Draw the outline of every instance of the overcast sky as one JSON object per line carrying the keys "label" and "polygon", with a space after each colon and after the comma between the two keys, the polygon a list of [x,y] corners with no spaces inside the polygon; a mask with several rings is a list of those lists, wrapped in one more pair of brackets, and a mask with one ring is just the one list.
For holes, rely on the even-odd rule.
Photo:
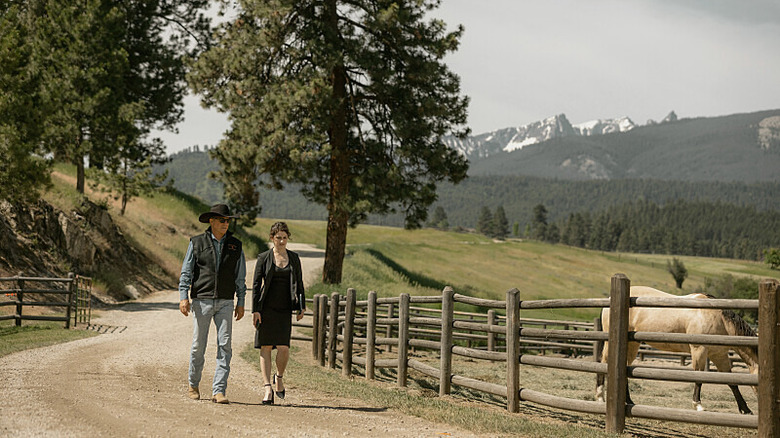
{"label": "overcast sky", "polygon": [[[660,120],[673,109],[679,117],[715,116],[780,108],[780,0],[444,0],[437,14],[451,27],[461,23],[465,28],[460,49],[446,59],[450,69],[461,77],[462,92],[470,97],[469,122],[473,134],[527,124],[563,112],[574,125],[591,120],[629,116],[636,124],[645,124],[648,119]],[[215,146],[228,126],[226,115],[202,109],[197,98],[190,95],[185,101],[185,120],[179,126],[179,134],[161,133],[169,154],[194,145]]]}

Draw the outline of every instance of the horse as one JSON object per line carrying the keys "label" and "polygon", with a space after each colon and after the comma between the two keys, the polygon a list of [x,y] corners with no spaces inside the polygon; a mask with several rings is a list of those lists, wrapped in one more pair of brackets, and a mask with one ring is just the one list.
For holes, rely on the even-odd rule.
{"label": "horse", "polygon": [[[757,336],[747,323],[731,310],[695,308],[666,308],[630,307],[629,312],[628,331],[699,334],[743,336]],[[707,364],[708,359],[712,361],[720,372],[731,372],[731,363],[728,356],[729,349],[733,349],[743,360],[751,374],[758,374],[758,353],[756,347],[736,347],[653,342],[647,344],[660,350],[676,352],[690,352],[692,359],[691,365],[695,371],[703,371]],[[699,293],[682,296],[672,295],[653,288],[642,286],[631,286],[630,297],[647,297],[708,299],[713,297]],[[752,414],[737,385],[729,384],[737,403],[740,414]],[[694,408],[698,411],[704,411],[701,401],[701,382],[695,382],[693,397]],[[635,360],[639,347],[639,342],[629,342],[627,348],[627,366]],[[597,374],[596,400],[603,401],[604,374]],[[601,315],[603,330],[609,331],[609,308],[604,308]],[[605,341],[601,362],[606,364],[608,355],[608,342]],[[627,404],[633,404],[627,391]],[[758,387],[752,386],[756,393]]]}

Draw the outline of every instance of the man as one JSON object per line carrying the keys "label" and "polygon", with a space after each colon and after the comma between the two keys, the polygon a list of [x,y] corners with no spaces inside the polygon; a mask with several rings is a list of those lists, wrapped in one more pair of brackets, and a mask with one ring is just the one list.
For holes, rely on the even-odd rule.
{"label": "man", "polygon": [[[243,317],[246,291],[246,268],[242,242],[233,236],[228,230],[231,218],[235,218],[225,204],[215,204],[209,211],[199,215],[199,222],[211,224],[205,232],[192,238],[183,262],[179,284],[180,301],[179,306],[181,313],[187,316],[191,310],[194,316],[193,335],[189,366],[189,397],[195,400],[200,399],[199,385],[204,364],[204,356],[211,320],[213,319],[217,332],[217,344],[216,367],[212,389],[212,402],[227,404],[226,389],[232,354],[232,325],[231,314],[234,313],[237,322]],[[234,311],[233,306],[234,295],[237,299]],[[192,300],[188,299],[188,291]]]}

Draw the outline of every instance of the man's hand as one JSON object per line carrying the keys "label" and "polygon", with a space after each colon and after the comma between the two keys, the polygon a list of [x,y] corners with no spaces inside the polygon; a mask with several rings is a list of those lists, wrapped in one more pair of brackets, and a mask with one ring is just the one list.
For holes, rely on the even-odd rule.
{"label": "man's hand", "polygon": [[180,311],[184,316],[188,316],[191,306],[189,299],[185,299],[180,301],[179,306]]}
{"label": "man's hand", "polygon": [[261,323],[261,317],[259,312],[254,312],[253,315],[253,326],[258,327]]}
{"label": "man's hand", "polygon": [[234,314],[237,322],[239,320],[244,316],[245,310],[243,306],[236,306]]}
{"label": "man's hand", "polygon": [[296,316],[296,320],[299,321],[304,317],[304,313],[303,311],[299,311]]}

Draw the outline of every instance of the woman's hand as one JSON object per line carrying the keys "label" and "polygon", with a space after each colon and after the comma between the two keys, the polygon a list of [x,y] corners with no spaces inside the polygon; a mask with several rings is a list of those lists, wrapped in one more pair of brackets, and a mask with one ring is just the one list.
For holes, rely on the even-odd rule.
{"label": "woman's hand", "polygon": [[303,317],[304,316],[304,312],[303,311],[299,311],[296,316],[296,321],[300,321]]}
{"label": "woman's hand", "polygon": [[261,324],[261,316],[259,312],[253,312],[253,324],[256,328],[257,327]]}

